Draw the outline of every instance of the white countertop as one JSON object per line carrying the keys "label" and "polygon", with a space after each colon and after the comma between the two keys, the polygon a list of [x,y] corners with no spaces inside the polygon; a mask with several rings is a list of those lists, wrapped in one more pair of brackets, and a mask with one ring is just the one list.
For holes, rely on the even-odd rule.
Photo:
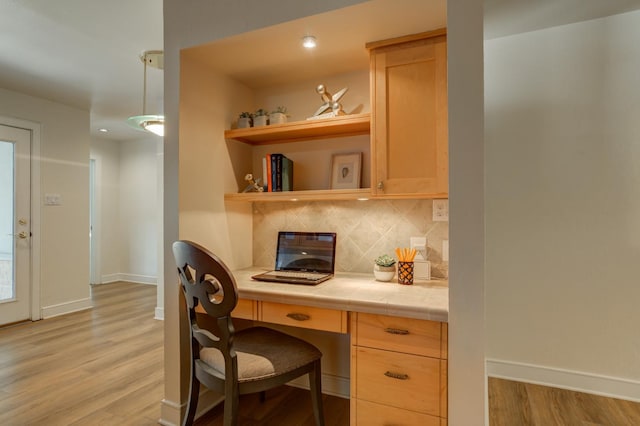
{"label": "white countertop", "polygon": [[448,282],[444,280],[416,280],[413,285],[400,285],[395,279],[390,282],[379,282],[374,279],[373,274],[347,273],[337,273],[329,280],[313,286],[305,285],[262,282],[252,280],[251,276],[266,270],[263,268],[248,268],[233,272],[241,298],[281,303],[296,304],[347,311],[371,313],[444,322],[448,322]]}

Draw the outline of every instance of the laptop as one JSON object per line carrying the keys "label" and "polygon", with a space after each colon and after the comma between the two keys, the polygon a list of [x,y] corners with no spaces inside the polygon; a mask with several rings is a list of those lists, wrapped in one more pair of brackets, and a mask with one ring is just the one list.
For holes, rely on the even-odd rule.
{"label": "laptop", "polygon": [[278,234],[275,269],[271,271],[252,276],[253,280],[285,283],[314,285],[329,279],[334,275],[336,233],[324,232],[302,232],[280,231]]}

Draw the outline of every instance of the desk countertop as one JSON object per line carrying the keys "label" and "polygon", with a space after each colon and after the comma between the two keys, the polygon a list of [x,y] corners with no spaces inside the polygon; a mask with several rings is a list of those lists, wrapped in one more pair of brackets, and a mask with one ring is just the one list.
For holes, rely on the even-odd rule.
{"label": "desk countertop", "polygon": [[348,311],[370,313],[446,322],[448,321],[448,282],[444,280],[415,281],[413,285],[400,285],[395,279],[390,282],[379,282],[374,279],[373,274],[338,273],[331,279],[314,286],[260,282],[251,279],[251,275],[265,271],[260,268],[247,268],[234,272],[240,298],[281,303],[295,304]]}

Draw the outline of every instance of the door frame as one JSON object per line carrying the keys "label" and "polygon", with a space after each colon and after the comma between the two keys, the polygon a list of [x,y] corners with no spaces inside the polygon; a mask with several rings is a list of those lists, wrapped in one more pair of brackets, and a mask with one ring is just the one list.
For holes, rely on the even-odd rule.
{"label": "door frame", "polygon": [[41,128],[40,124],[35,122],[4,116],[0,116],[0,124],[12,127],[15,127],[30,131],[31,135],[31,144],[30,155],[31,167],[30,186],[31,184],[30,211],[31,248],[30,255],[30,319],[33,321],[40,320],[42,316],[40,300],[40,285],[41,281],[40,270],[41,226],[40,191],[41,162],[40,151]]}

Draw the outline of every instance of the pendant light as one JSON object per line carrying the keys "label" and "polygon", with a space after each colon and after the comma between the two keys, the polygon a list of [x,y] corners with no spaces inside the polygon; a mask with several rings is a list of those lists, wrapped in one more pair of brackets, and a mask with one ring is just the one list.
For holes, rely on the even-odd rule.
{"label": "pendant light", "polygon": [[147,66],[149,66],[163,70],[163,51],[160,50],[144,51],[140,58],[144,64],[143,97],[143,104],[142,115],[129,117],[127,123],[138,130],[147,131],[151,132],[159,136],[164,136],[164,115],[146,115],[146,96],[147,74]]}

